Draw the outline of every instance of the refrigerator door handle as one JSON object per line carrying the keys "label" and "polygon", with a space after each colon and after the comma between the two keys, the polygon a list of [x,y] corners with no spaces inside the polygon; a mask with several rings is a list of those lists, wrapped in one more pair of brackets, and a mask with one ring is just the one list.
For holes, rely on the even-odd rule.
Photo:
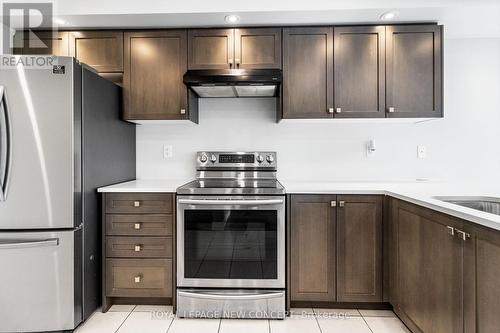
{"label": "refrigerator door handle", "polygon": [[11,131],[7,101],[5,86],[0,86],[0,202],[6,200],[8,183],[9,179],[12,148]]}
{"label": "refrigerator door handle", "polygon": [[59,246],[59,238],[51,238],[53,239],[31,240],[0,240],[0,250],[5,249],[10,249],[29,248],[40,247]]}

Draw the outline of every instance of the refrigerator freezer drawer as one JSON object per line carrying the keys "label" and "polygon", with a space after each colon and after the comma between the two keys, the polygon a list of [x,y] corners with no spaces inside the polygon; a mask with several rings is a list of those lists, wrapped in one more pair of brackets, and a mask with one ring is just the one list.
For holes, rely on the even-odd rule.
{"label": "refrigerator freezer drawer", "polygon": [[25,332],[63,330],[69,330],[75,327],[74,257],[75,249],[75,239],[81,231],[65,231],[61,232],[0,232],[0,266],[2,270],[0,277],[0,332]]}

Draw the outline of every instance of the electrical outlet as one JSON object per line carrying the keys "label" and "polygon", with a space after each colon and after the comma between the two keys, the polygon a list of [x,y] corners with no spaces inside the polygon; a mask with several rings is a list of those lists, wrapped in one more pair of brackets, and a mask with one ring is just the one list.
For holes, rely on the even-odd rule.
{"label": "electrical outlet", "polygon": [[165,145],[167,144],[163,145],[163,159],[167,159],[172,158],[173,154],[173,149],[172,145]]}
{"label": "electrical outlet", "polygon": [[427,150],[426,146],[417,146],[417,158],[420,159],[425,159],[427,156]]}

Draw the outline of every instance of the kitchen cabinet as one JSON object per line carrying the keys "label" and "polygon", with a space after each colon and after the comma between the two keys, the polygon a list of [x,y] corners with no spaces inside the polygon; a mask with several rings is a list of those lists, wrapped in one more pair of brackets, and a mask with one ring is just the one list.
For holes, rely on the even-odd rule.
{"label": "kitchen cabinet", "polygon": [[334,27],[334,92],[335,118],[363,118],[367,117],[376,118],[385,118],[385,26],[350,26],[348,27]]}
{"label": "kitchen cabinet", "polygon": [[370,195],[290,195],[290,294],[291,302],[330,302],[382,302],[382,262],[383,200],[382,196]]}
{"label": "kitchen cabinet", "polygon": [[93,68],[100,73],[123,73],[123,32],[119,31],[73,31],[69,33],[69,45],[70,55],[76,58],[81,62],[86,64]]}
{"label": "kitchen cabinet", "polygon": [[103,312],[107,311],[114,304],[135,304],[142,303],[173,304],[175,285],[175,231],[174,216],[175,196],[171,193],[105,193],[103,197],[103,221],[102,225],[103,243],[102,247],[103,251]]}
{"label": "kitchen cabinet", "polygon": [[193,29],[189,30],[188,44],[188,69],[249,69],[256,68],[260,69],[273,68],[281,68],[281,28],[250,28],[246,29]]}
{"label": "kitchen cabinet", "polygon": [[246,29],[234,29],[235,53],[235,60],[236,68],[245,69],[281,69],[281,28],[250,28]]}
{"label": "kitchen cabinet", "polygon": [[382,242],[383,222],[383,197],[371,195],[338,195],[337,200],[337,263],[337,302],[383,302],[382,291],[382,254],[383,246]]}
{"label": "kitchen cabinet", "polygon": [[283,118],[289,119],[300,118],[333,118],[333,27],[314,27],[304,28],[283,28]]}
{"label": "kitchen cabinet", "polygon": [[463,222],[437,212],[401,201],[394,201],[392,209],[393,218],[397,226],[393,230],[397,233],[393,239],[396,243],[397,255],[395,262],[396,298],[391,300],[397,314],[413,332],[422,332],[426,333],[439,332],[463,332],[464,297],[463,299],[464,241],[458,237],[459,231],[463,230]]}
{"label": "kitchen cabinet", "polygon": [[500,318],[499,314],[500,304],[500,232],[498,231],[470,223],[466,223],[464,229],[470,236],[464,244],[465,248],[464,271],[464,318],[465,332],[477,333],[496,332],[500,326]]}
{"label": "kitchen cabinet", "polygon": [[128,120],[178,120],[188,119],[197,122],[197,104],[188,105],[188,91],[183,82],[183,76],[187,69],[187,30],[159,30],[157,31],[148,31],[126,32],[124,36],[125,53],[124,74],[124,118]]}
{"label": "kitchen cabinet", "polygon": [[386,84],[386,104],[388,112],[387,117],[443,117],[443,104],[442,41],[442,26],[434,25],[393,25],[386,28],[386,73],[387,77]]}
{"label": "kitchen cabinet", "polygon": [[[35,54],[44,55],[69,56],[69,32],[43,31],[24,31],[24,33],[16,33],[14,39],[19,41],[15,41],[15,45],[23,45],[22,47],[18,47],[13,50],[14,54]],[[32,49],[27,47],[32,43],[32,47],[39,46],[41,47],[39,48]],[[41,46],[39,42],[43,43]]]}
{"label": "kitchen cabinet", "polygon": [[290,258],[291,281],[290,292],[291,301],[313,301],[334,302],[336,298],[336,279],[335,275],[336,267],[336,214],[336,195],[291,195],[291,202],[290,231],[291,235]]}

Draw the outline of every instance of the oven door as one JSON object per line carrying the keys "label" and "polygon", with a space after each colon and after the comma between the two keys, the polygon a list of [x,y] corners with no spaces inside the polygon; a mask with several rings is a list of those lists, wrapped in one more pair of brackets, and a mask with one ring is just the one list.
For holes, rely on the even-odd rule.
{"label": "oven door", "polygon": [[285,201],[284,196],[259,197],[255,196],[177,196],[177,286],[183,287],[267,288],[285,288]]}

